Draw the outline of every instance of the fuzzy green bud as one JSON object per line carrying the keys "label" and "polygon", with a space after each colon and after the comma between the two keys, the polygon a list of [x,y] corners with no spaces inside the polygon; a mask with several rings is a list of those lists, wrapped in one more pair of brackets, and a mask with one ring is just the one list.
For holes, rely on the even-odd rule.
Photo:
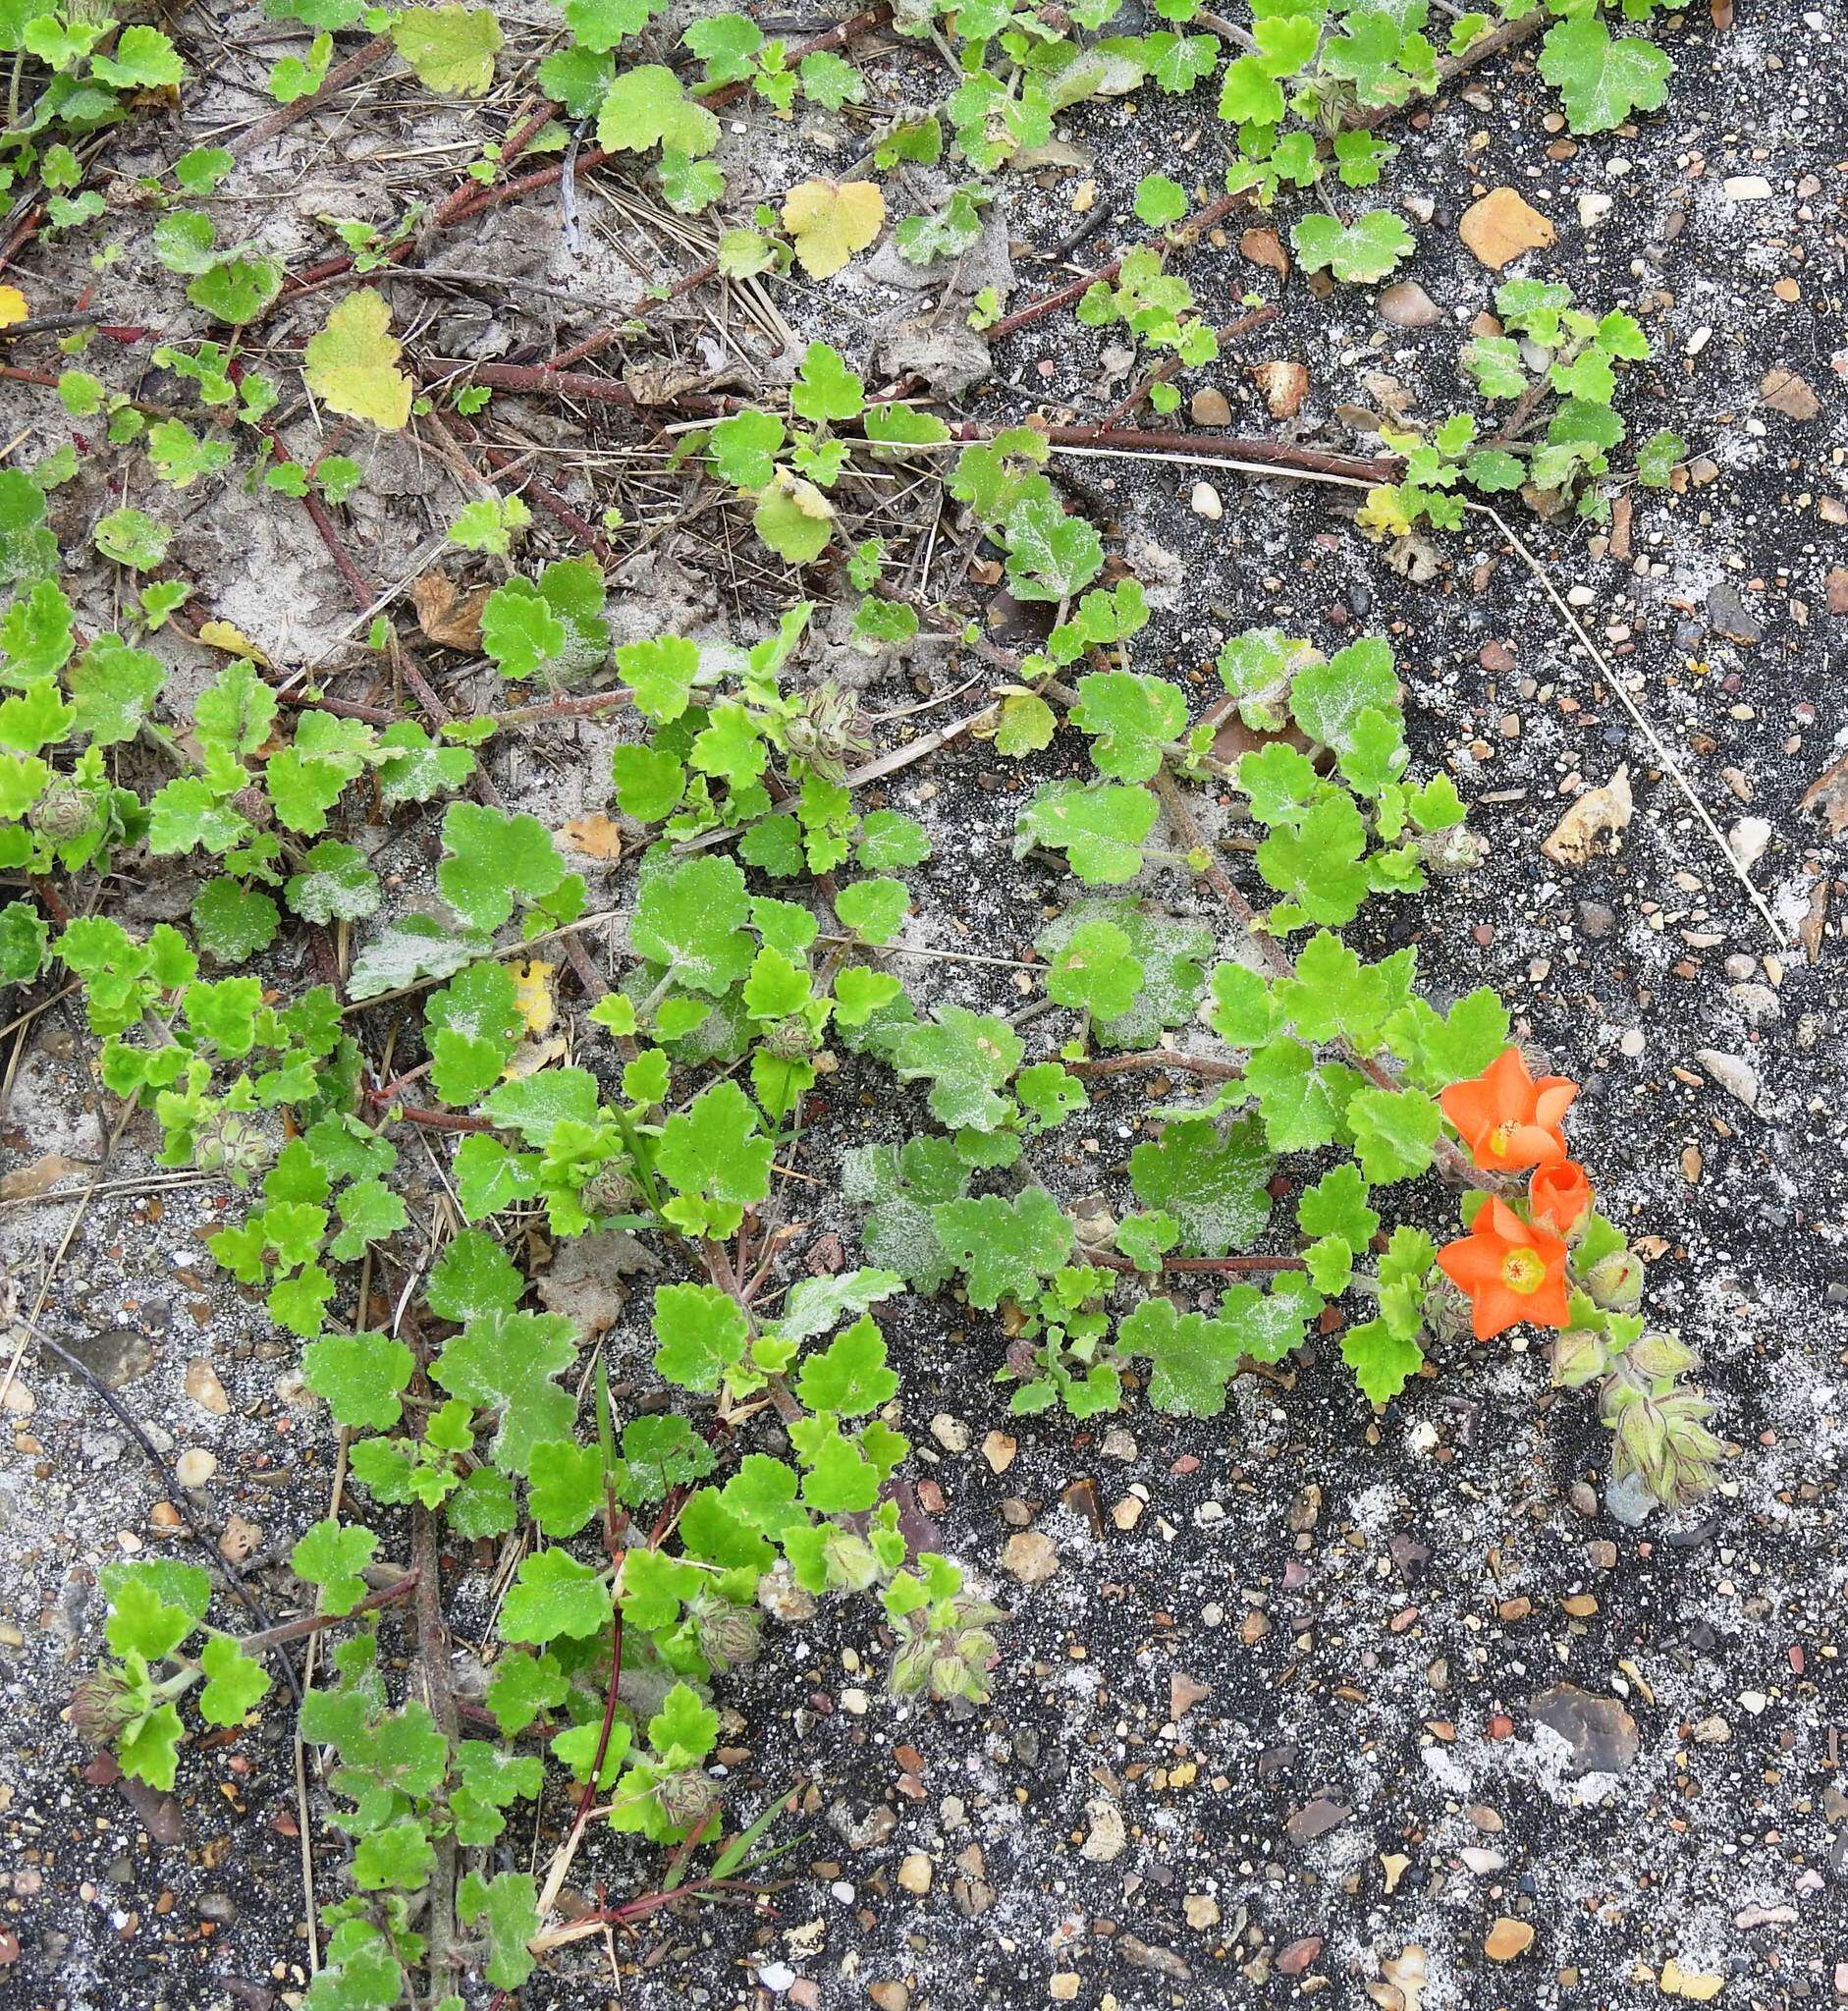
{"label": "fuzzy green bud", "polygon": [[768,1030],[763,1039],[763,1045],[767,1052],[779,1060],[792,1060],[801,1059],[811,1053],[817,1045],[817,1037],[808,1022],[798,1015],[792,1015],[778,1022]]}
{"label": "fuzzy green bud", "polygon": [[871,745],[859,723],[857,698],[825,681],[808,697],[804,711],[787,721],[782,730],[788,752],[803,760],[826,780],[839,783],[846,773],[847,757],[869,753]]}
{"label": "fuzzy green bud", "polygon": [[71,1695],[68,1712],[71,1724],[86,1742],[100,1748],[119,1736],[146,1709],[130,1688],[124,1669],[112,1664],[102,1664],[79,1680]]}
{"label": "fuzzy green bud", "polygon": [[264,1126],[250,1115],[220,1107],[205,1114],[194,1130],[193,1164],[202,1170],[227,1172],[241,1187],[251,1173],[268,1165],[275,1155],[274,1140]]}
{"label": "fuzzy green bud", "polygon": [[625,1161],[610,1160],[598,1167],[580,1191],[579,1199],[586,1210],[598,1217],[624,1213],[636,1198],[637,1190]]}
{"label": "fuzzy green bud", "polygon": [[1419,834],[1414,842],[1422,862],[1427,870],[1440,877],[1452,877],[1467,874],[1480,866],[1488,850],[1485,842],[1464,823]]}
{"label": "fuzzy green bud", "polygon": [[28,811],[27,821],[35,834],[53,843],[68,842],[88,830],[95,819],[96,805],[82,788],[67,782],[55,782],[41,794]]}
{"label": "fuzzy green bud", "polygon": [[696,1599],[692,1608],[700,1650],[715,1671],[722,1673],[754,1660],[760,1650],[760,1624],[757,1614],[749,1608],[719,1597]]}
{"label": "fuzzy green bud", "polygon": [[684,1768],[668,1773],[655,1782],[654,1794],[663,1813],[677,1828],[691,1829],[715,1809],[720,1799],[719,1786],[704,1771],[697,1768]]}
{"label": "fuzzy green bud", "polygon": [[1643,1375],[1653,1379],[1675,1378],[1694,1366],[1697,1359],[1693,1349],[1676,1337],[1658,1332],[1647,1332],[1630,1346],[1624,1357],[1625,1363]]}
{"label": "fuzzy green bud", "polygon": [[1601,1336],[1587,1330],[1569,1330],[1556,1334],[1552,1344],[1552,1380],[1556,1386],[1568,1388],[1582,1388],[1606,1373],[1609,1366],[1608,1352]]}
{"label": "fuzzy green bud", "polygon": [[1644,1269],[1641,1260],[1627,1249],[1612,1252],[1594,1265],[1583,1280],[1584,1288],[1597,1305],[1607,1311],[1632,1309],[1641,1301],[1644,1281]]}

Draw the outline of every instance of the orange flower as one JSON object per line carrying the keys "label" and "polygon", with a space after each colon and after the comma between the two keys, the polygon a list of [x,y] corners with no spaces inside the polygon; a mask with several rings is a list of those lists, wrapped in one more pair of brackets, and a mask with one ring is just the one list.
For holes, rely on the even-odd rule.
{"label": "orange flower", "polygon": [[1584,1169],[1577,1163],[1566,1160],[1536,1169],[1530,1182],[1531,1217],[1534,1221],[1549,1225],[1562,1237],[1569,1234],[1593,1204],[1593,1193]]}
{"label": "orange flower", "polygon": [[1523,1223],[1502,1201],[1491,1195],[1477,1212],[1469,1234],[1446,1245],[1438,1255],[1438,1266],[1471,1299],[1474,1334],[1485,1341],[1523,1321],[1562,1329],[1567,1322],[1566,1245],[1544,1224]]}
{"label": "orange flower", "polygon": [[1469,1148],[1478,1167],[1502,1171],[1514,1171],[1563,1161],[1567,1155],[1560,1123],[1579,1090],[1569,1079],[1549,1076],[1535,1082],[1518,1048],[1508,1047],[1479,1077],[1452,1084],[1440,1098],[1442,1111]]}

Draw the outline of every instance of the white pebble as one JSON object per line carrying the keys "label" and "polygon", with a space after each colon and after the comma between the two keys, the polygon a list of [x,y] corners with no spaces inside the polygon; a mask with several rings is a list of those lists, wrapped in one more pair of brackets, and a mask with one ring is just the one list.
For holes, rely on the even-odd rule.
{"label": "white pebble", "polygon": [[1191,508],[1196,515],[1211,521],[1217,521],[1222,518],[1223,512],[1223,502],[1217,490],[1205,481],[1195,483],[1191,493]]}
{"label": "white pebble", "polygon": [[175,1465],[176,1476],[183,1488],[190,1491],[201,1488],[214,1476],[217,1465],[215,1456],[209,1451],[202,1448],[190,1448],[180,1455]]}
{"label": "white pebble", "polygon": [[1761,817],[1746,817],[1737,821],[1728,833],[1728,846],[1740,867],[1747,870],[1762,857],[1771,842],[1774,829],[1769,821]]}

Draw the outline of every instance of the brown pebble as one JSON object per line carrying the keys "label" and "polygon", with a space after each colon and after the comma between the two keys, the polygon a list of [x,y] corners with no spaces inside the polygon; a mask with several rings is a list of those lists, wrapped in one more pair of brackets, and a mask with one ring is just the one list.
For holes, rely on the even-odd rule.
{"label": "brown pebble", "polygon": [[1023,1531],[1009,1538],[1003,1548],[1002,1566],[1022,1585],[1033,1586],[1046,1582],[1060,1569],[1058,1552],[1051,1540],[1040,1531]]}
{"label": "brown pebble", "polygon": [[1324,1944],[1323,1937],[1318,1935],[1300,1939],[1287,1945],[1278,1955],[1276,1966],[1278,1973],[1287,1976],[1300,1976],[1314,1963]]}
{"label": "brown pebble", "polygon": [[1411,281],[1402,281],[1385,289],[1380,296],[1379,303],[1382,316],[1389,325],[1402,328],[1415,328],[1437,325],[1442,318],[1441,311],[1422,287]]}
{"label": "brown pebble", "polygon": [[185,1392],[198,1407],[212,1415],[224,1416],[229,1413],[230,1403],[221,1382],[211,1363],[202,1357],[188,1362],[184,1377]]}
{"label": "brown pebble", "polygon": [[1535,1930],[1530,1923],[1503,1916],[1497,1918],[1484,1941],[1485,1953],[1497,1962],[1510,1962],[1526,1952],[1534,1940]]}
{"label": "brown pebble", "polygon": [[1207,386],[1195,393],[1190,403],[1190,415],[1195,424],[1221,428],[1230,424],[1232,415],[1229,404],[1223,391],[1214,386]]}

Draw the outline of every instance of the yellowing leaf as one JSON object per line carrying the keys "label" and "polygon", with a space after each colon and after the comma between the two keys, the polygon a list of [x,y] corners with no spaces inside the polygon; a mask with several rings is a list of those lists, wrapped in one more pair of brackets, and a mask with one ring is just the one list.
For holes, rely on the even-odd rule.
{"label": "yellowing leaf", "polygon": [[800,184],[787,193],[782,208],[782,222],[792,238],[798,259],[810,276],[823,279],[841,270],[856,252],[873,244],[886,217],[883,193],[876,184],[864,181],[842,183],[819,179]]}
{"label": "yellowing leaf", "polygon": [[1402,536],[1411,530],[1411,519],[1404,509],[1398,488],[1388,485],[1382,485],[1369,490],[1365,501],[1356,514],[1356,522],[1363,531],[1377,541],[1386,535]]}
{"label": "yellowing leaf", "polygon": [[16,288],[9,286],[0,286],[0,327],[10,326],[26,321],[29,316],[28,305],[25,296]]}
{"label": "yellowing leaf", "polygon": [[331,311],[324,328],[306,344],[304,375],[309,388],[334,411],[366,420],[385,430],[400,430],[408,422],[412,392],[411,378],[395,367],[403,350],[390,331],[390,308],[381,295],[368,288],[350,295]]}
{"label": "yellowing leaf", "polygon": [[502,1079],[506,1081],[522,1081],[563,1059],[569,1054],[570,1043],[562,1033],[540,1041],[522,1040],[502,1070]]}
{"label": "yellowing leaf", "polygon": [[509,966],[516,983],[516,1006],[524,1022],[527,1033],[540,1038],[549,1032],[555,1017],[555,1000],[553,982],[558,966],[554,963],[535,958],[526,963]]}
{"label": "yellowing leaf", "polygon": [[409,8],[396,18],[390,31],[400,54],[411,65],[421,82],[431,90],[462,96],[481,96],[492,86],[495,56],[504,40],[493,10],[447,6]]}
{"label": "yellowing leaf", "polygon": [[267,668],[271,667],[271,661],[260,647],[230,622],[220,619],[213,619],[200,624],[197,640],[209,646]]}
{"label": "yellowing leaf", "polygon": [[832,504],[819,488],[779,465],[772,481],[758,493],[753,521],[759,537],[788,563],[799,565],[810,563],[828,544],[835,513]]}

